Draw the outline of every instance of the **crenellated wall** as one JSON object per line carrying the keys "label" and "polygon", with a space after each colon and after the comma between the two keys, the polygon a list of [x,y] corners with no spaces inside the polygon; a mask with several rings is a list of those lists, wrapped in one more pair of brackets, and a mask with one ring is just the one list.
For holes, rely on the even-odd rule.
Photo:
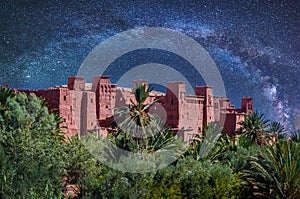
{"label": "crenellated wall", "polygon": [[[67,126],[66,134],[71,135],[78,133],[82,135],[92,131],[105,136],[109,133],[109,129],[113,119],[114,108],[118,107],[127,106],[131,103],[131,99],[135,104],[135,97],[132,89],[119,87],[115,84],[111,84],[109,76],[94,76],[91,84],[85,82],[84,77],[68,77],[68,85],[39,90],[22,90],[27,93],[32,92],[41,97],[45,98],[49,109],[59,114],[64,120],[63,125]],[[189,141],[195,133],[199,133],[207,123],[215,122],[220,125],[224,126],[223,133],[227,133],[231,134],[239,128],[239,122],[243,120],[246,114],[253,112],[253,101],[251,97],[246,97],[242,98],[241,107],[237,108],[230,104],[230,100],[225,97],[221,97],[213,96],[213,87],[207,86],[194,86],[195,95],[186,95],[185,82],[169,82],[167,85],[166,93],[156,92],[152,91],[145,104],[150,103],[157,99],[158,101],[150,110],[149,112],[160,116],[164,120],[166,125],[171,127],[174,131],[183,136],[184,140]],[[148,89],[148,80],[135,80],[132,85],[145,84]]]}

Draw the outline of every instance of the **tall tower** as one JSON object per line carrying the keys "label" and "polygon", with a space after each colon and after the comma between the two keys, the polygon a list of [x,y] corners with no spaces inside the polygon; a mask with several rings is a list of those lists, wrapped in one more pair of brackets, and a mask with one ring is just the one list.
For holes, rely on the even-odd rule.
{"label": "tall tower", "polygon": [[69,90],[80,91],[84,91],[85,89],[85,81],[84,77],[80,77],[73,76],[69,77],[68,78],[68,88]]}
{"label": "tall tower", "polygon": [[203,115],[203,120],[204,126],[211,122],[214,122],[214,110],[213,93],[213,87],[211,86],[195,86],[194,91],[195,89],[195,94],[199,96],[203,96],[204,98]]}
{"label": "tall tower", "polygon": [[181,112],[183,104],[185,93],[185,83],[181,82],[170,82],[172,83],[167,83],[166,97],[165,100],[165,107],[167,114],[167,122],[165,122],[173,128],[180,128],[180,117],[182,113]]}
{"label": "tall tower", "polygon": [[62,100],[67,102],[71,100],[70,105],[71,117],[72,121],[71,119],[72,124],[76,126],[77,130],[79,133],[79,135],[82,135],[86,133],[86,128],[87,130],[86,123],[87,125],[86,118],[87,108],[85,99],[83,95],[85,91],[85,81],[84,77],[70,76],[72,77],[68,77],[68,89],[70,96],[70,100],[68,96],[69,95],[64,94],[63,98],[64,99]]}
{"label": "tall tower", "polygon": [[112,116],[111,104],[112,96],[112,90],[109,76],[94,76],[93,78],[92,89],[96,94],[96,111],[97,119],[100,120],[107,120],[105,119]]}
{"label": "tall tower", "polygon": [[252,97],[243,97],[242,100],[241,109],[244,113],[249,114],[247,113],[252,113],[254,109],[253,106],[253,101]]}

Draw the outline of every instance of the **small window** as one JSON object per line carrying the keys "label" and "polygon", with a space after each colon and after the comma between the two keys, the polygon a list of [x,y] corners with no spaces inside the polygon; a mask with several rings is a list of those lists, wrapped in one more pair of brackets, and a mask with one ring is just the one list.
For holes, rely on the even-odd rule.
{"label": "small window", "polygon": [[214,103],[215,108],[218,108],[218,103]]}
{"label": "small window", "polygon": [[174,105],[174,99],[171,100],[171,105]]}
{"label": "small window", "polygon": [[92,102],[90,103],[93,103],[93,99],[89,100]]}
{"label": "small window", "polygon": [[66,96],[64,96],[64,101],[66,101]]}

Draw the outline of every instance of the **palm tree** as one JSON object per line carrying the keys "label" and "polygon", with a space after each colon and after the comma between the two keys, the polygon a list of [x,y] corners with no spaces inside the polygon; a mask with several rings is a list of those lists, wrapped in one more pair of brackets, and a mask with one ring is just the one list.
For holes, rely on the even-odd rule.
{"label": "palm tree", "polygon": [[283,125],[279,122],[271,122],[269,129],[270,133],[273,133],[280,134],[285,132],[285,128],[284,125]]}
{"label": "palm tree", "polygon": [[161,132],[157,133],[152,137],[148,138],[148,151],[156,151],[160,149],[161,149],[166,146],[173,141],[174,141],[174,137],[172,133],[171,133],[169,128],[164,128]]}
{"label": "palm tree", "polygon": [[129,107],[125,107],[117,108],[114,115],[115,123],[117,127],[114,134],[115,140],[117,146],[127,150],[137,150],[144,149],[148,151],[152,151],[164,146],[173,140],[173,135],[169,131],[169,129],[165,129],[161,123],[161,121],[153,115],[149,113],[149,109],[156,103],[157,103],[159,99],[154,100],[146,105],[146,100],[150,95],[152,88],[150,87],[146,89],[146,84],[139,84],[134,86],[133,90],[135,99],[130,101]]}
{"label": "palm tree", "polygon": [[[131,132],[132,133],[137,137],[144,137],[153,136],[151,129],[147,129],[147,127],[158,123],[153,121],[155,120],[152,115],[150,115],[148,111],[149,111],[150,107],[154,105],[160,99],[157,99],[148,104],[145,104],[146,101],[150,94],[152,90],[150,86],[147,90],[145,84],[139,84],[134,86],[133,90],[135,99],[135,103],[132,99],[130,102],[129,107],[125,107],[117,108],[115,111],[114,118],[117,122],[118,123],[118,127],[123,131]],[[148,130],[150,131],[146,131],[146,129]]]}
{"label": "palm tree", "polygon": [[217,159],[217,151],[219,151],[222,146],[226,145],[223,139],[221,139],[222,134],[221,133],[222,130],[214,123],[210,123],[203,129],[202,134],[196,134],[190,147],[189,151],[187,151],[186,155],[188,156],[189,155],[193,156],[196,160],[204,159],[208,159],[212,160]]}
{"label": "palm tree", "polygon": [[255,197],[260,198],[300,198],[300,144],[298,143],[291,143],[293,142],[279,140],[278,142],[274,143],[274,145],[265,145],[257,156],[250,156],[249,158],[251,165],[250,170],[244,170],[242,177],[248,185],[252,187]]}
{"label": "palm tree", "polygon": [[204,133],[205,137],[203,141],[202,145],[199,152],[200,158],[201,159],[207,158],[208,157],[213,154],[213,149],[217,149],[215,147],[220,138],[222,129],[220,129],[215,123],[211,123],[206,127],[204,129]]}
{"label": "palm tree", "polygon": [[246,115],[244,120],[239,123],[241,127],[238,132],[238,133],[250,142],[250,144],[254,144],[263,145],[268,143],[269,137],[267,136],[266,135],[268,131],[269,124],[269,120],[265,119],[264,115],[257,112],[253,112],[252,114],[248,115]]}
{"label": "palm tree", "polygon": [[134,94],[136,103],[131,100],[129,101],[131,102],[129,107],[130,111],[130,116],[133,121],[139,126],[141,126],[141,127],[146,125],[149,124],[150,120],[150,117],[147,110],[159,100],[154,100],[154,101],[146,105],[145,106],[145,102],[149,96],[152,90],[152,89],[150,86],[147,90],[145,84],[138,84],[140,85],[135,85],[133,89],[134,89]]}
{"label": "palm tree", "polygon": [[269,138],[273,141],[277,141],[279,136],[283,134],[285,134],[285,129],[284,125],[283,125],[279,122],[271,122],[269,126],[268,134]]}
{"label": "palm tree", "polygon": [[[114,158],[114,165],[118,165],[118,168],[123,171],[141,172],[150,171],[167,166],[178,159],[183,154],[186,149],[186,145],[182,143],[181,139],[177,139],[168,128],[163,125],[159,118],[149,113],[149,108],[155,104],[159,100],[157,99],[148,104],[146,103],[152,89],[146,89],[146,85],[139,85],[133,88],[135,99],[130,101],[129,107],[125,107],[117,108],[114,115],[115,123],[115,132],[108,136],[113,145],[111,152],[112,151]],[[134,167],[132,164],[134,161]]]}
{"label": "palm tree", "polygon": [[299,143],[300,141],[300,131],[298,130],[299,131],[294,131],[290,133],[285,133],[279,134],[279,139],[287,141],[296,142],[294,143]]}
{"label": "palm tree", "polygon": [[300,141],[300,131],[294,131],[290,134],[292,135],[289,135],[288,139],[293,142],[295,142],[299,143]]}

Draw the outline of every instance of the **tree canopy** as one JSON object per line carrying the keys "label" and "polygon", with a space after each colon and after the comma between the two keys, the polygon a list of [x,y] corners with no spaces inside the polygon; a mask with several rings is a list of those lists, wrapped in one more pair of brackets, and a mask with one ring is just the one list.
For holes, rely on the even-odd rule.
{"label": "tree canopy", "polygon": [[[33,94],[17,93],[5,87],[0,87],[0,198],[132,198],[300,198],[300,154],[299,131],[289,133],[284,130],[284,126],[277,122],[271,122],[258,112],[248,115],[241,123],[241,129],[235,134],[239,135],[236,140],[229,136],[220,134],[221,129],[214,124],[209,124],[191,143],[185,153],[181,153],[172,163],[156,171],[134,173],[115,170],[109,166],[102,159],[96,159],[83,142],[83,138],[77,136],[66,139],[60,126],[61,118],[57,115],[48,111],[44,101]],[[157,128],[157,120],[146,110],[151,106],[155,105],[155,101],[149,105],[145,103],[149,94],[145,86],[139,86],[134,89],[136,99],[127,108],[120,110],[120,116],[125,118],[125,122],[118,127],[114,126],[115,132],[106,138],[118,147],[131,152],[141,152],[147,154],[170,150],[177,139],[168,127]],[[133,136],[151,129],[151,132],[144,132],[153,136],[140,139]],[[113,151],[106,151],[105,147],[93,149],[113,155]],[[90,139],[99,140],[96,135],[90,134]],[[132,124],[136,125],[138,128],[123,128]],[[279,141],[269,142],[275,135]],[[131,163],[134,167],[143,166],[138,164]],[[135,129],[137,132],[127,132]]]}

